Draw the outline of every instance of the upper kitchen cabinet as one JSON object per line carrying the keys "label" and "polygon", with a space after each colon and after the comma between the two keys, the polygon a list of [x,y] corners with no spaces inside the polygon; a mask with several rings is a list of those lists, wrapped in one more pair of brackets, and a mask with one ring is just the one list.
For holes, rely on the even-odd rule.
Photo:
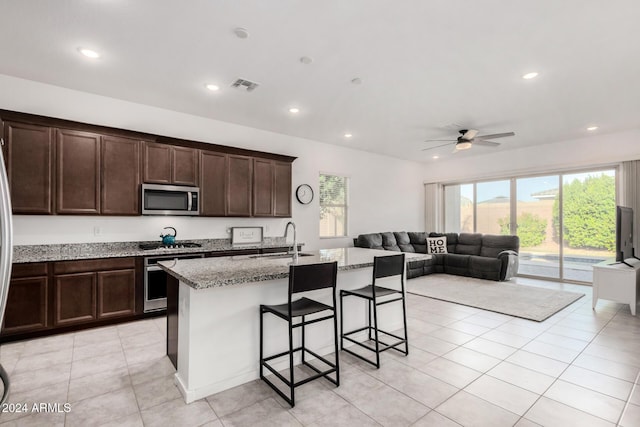
{"label": "upper kitchen cabinet", "polygon": [[252,216],[252,182],[253,158],[248,156],[236,155],[229,155],[227,163],[226,191],[227,201],[227,205],[226,216]]}
{"label": "upper kitchen cabinet", "polygon": [[260,217],[291,217],[291,163],[264,159],[254,158],[253,185],[253,216]]}
{"label": "upper kitchen cabinet", "polygon": [[292,164],[289,162],[274,161],[274,217],[291,217],[292,213],[292,209],[291,205],[292,201]]}
{"label": "upper kitchen cabinet", "polygon": [[108,215],[140,215],[140,207],[141,147],[142,141],[121,137],[103,136],[101,146],[101,213]]}
{"label": "upper kitchen cabinet", "polygon": [[99,214],[101,210],[100,181],[101,152],[100,147],[101,138],[99,134],[63,129],[58,129],[56,135],[57,157],[56,161],[57,171],[57,195],[56,212],[60,214]]}
{"label": "upper kitchen cabinet", "polygon": [[7,161],[8,175],[11,191],[11,196],[14,214],[53,214],[54,164],[54,132],[51,127],[7,121],[4,123],[5,157]]}
{"label": "upper kitchen cabinet", "polygon": [[227,154],[201,150],[200,155],[200,212],[201,216],[216,216],[220,217],[226,215],[226,187],[227,165]]}
{"label": "upper kitchen cabinet", "polygon": [[144,145],[144,183],[169,184],[198,186],[198,177],[199,161],[198,150],[192,148],[147,142]]}

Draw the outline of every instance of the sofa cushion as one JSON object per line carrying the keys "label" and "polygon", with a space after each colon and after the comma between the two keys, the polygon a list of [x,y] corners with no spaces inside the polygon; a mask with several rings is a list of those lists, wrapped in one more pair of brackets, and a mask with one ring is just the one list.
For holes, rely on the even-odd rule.
{"label": "sofa cushion", "polygon": [[432,254],[447,254],[447,236],[442,236],[440,237],[429,237],[425,240],[427,240],[427,253]]}
{"label": "sofa cushion", "polygon": [[382,238],[382,245],[385,250],[396,251],[400,252],[401,250],[399,246],[397,244],[395,236],[393,232],[382,232],[384,233],[380,233]]}
{"label": "sofa cushion", "polygon": [[446,236],[447,240],[447,253],[456,253],[456,246],[458,242],[458,234],[456,233],[441,233],[431,232],[430,234],[429,232],[429,237],[435,237]]}
{"label": "sofa cushion", "polygon": [[409,232],[408,234],[410,241],[414,248],[415,252],[422,253],[426,253],[426,241],[427,233],[423,232]]}
{"label": "sofa cushion", "polygon": [[415,250],[413,246],[410,241],[409,236],[407,232],[394,232],[397,244],[402,252],[415,252]]}
{"label": "sofa cushion", "polygon": [[382,241],[382,237],[380,233],[371,233],[369,234],[362,234],[358,236],[357,241],[357,245],[358,247],[374,249],[378,249],[383,250]]}
{"label": "sofa cushion", "polygon": [[502,260],[496,258],[481,256],[469,256],[469,262],[468,267],[470,276],[475,278],[499,281],[502,263]]}
{"label": "sofa cushion", "polygon": [[443,257],[443,269],[445,273],[463,276],[470,276],[469,267],[469,255],[451,254],[446,255],[439,255]]}
{"label": "sofa cushion", "polygon": [[482,240],[482,245],[480,255],[486,257],[496,258],[500,252],[507,250],[519,251],[519,237],[510,235],[483,235]]}
{"label": "sofa cushion", "polygon": [[456,246],[455,253],[459,254],[468,255],[480,255],[481,248],[482,244],[482,234],[478,233],[460,233],[458,238],[458,242]]}

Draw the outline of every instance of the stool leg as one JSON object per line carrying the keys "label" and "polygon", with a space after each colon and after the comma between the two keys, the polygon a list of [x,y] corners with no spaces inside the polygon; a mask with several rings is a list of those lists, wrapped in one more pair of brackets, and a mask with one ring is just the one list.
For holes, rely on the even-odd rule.
{"label": "stool leg", "polygon": [[301,363],[304,364],[305,362],[305,324],[304,326],[305,320],[305,316],[302,316],[301,336],[301,348],[302,346],[301,353]]}
{"label": "stool leg", "polygon": [[406,302],[404,294],[403,293],[402,304],[403,312],[404,332],[405,346],[406,352],[405,350],[405,355],[409,355],[408,338],[407,320],[406,311]]}
{"label": "stool leg", "polygon": [[376,362],[376,366],[379,370],[380,366],[380,361],[379,340],[378,332],[377,311],[377,306],[375,300],[372,300],[373,307],[374,325],[375,340]]}
{"label": "stool leg", "polygon": [[340,349],[344,348],[343,334],[344,332],[344,325],[343,306],[343,298],[344,296],[343,291],[340,291]]}
{"label": "stool leg", "polygon": [[260,363],[259,370],[260,378],[262,379],[264,378],[263,371],[263,315],[264,313],[261,306],[260,311],[260,330],[259,341],[260,345],[259,354],[259,365]]}
{"label": "stool leg", "polygon": [[340,372],[339,366],[338,343],[338,331],[337,320],[335,310],[335,298],[334,301],[334,352],[335,356],[336,376],[336,386],[340,386]]}
{"label": "stool leg", "polygon": [[290,380],[290,386],[291,406],[294,407],[295,405],[295,396],[294,377],[294,373],[293,368],[294,370],[293,349],[293,328],[292,319],[290,318],[288,323],[289,331],[289,358]]}
{"label": "stool leg", "polygon": [[372,322],[371,324],[372,318],[372,305],[370,300],[367,300],[368,308],[368,327],[369,325],[368,332],[368,339],[371,340],[372,340],[372,333],[371,335],[372,327]]}

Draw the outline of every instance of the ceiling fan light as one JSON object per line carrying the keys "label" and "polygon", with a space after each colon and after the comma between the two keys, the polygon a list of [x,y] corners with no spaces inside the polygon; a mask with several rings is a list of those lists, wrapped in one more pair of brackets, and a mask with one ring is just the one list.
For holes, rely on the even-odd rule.
{"label": "ceiling fan light", "polygon": [[459,141],[458,143],[457,141],[455,148],[458,150],[464,150],[468,149],[472,147],[472,143],[469,141]]}

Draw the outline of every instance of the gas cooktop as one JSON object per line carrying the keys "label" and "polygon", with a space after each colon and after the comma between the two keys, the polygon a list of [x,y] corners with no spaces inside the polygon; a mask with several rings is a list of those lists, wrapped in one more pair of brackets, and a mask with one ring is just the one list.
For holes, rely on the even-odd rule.
{"label": "gas cooktop", "polygon": [[145,250],[151,250],[164,249],[169,250],[173,249],[194,248],[198,248],[203,246],[197,243],[189,242],[177,242],[172,245],[166,245],[161,243],[157,243],[153,242],[155,243],[141,244],[139,245],[140,249]]}

